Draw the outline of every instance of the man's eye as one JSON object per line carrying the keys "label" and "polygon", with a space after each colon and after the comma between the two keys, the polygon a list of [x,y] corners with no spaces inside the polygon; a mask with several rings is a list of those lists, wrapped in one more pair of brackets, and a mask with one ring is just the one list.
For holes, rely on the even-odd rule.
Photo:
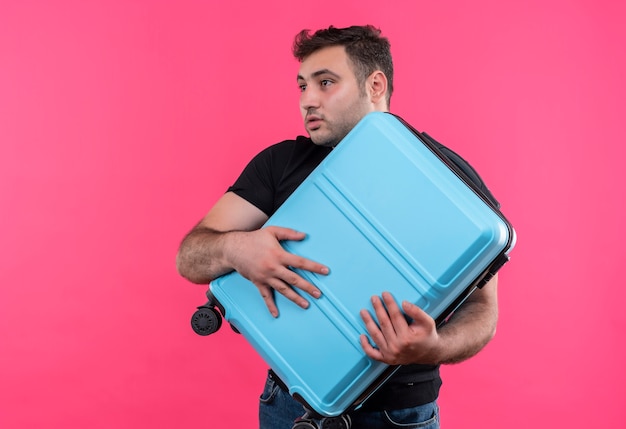
{"label": "man's eye", "polygon": [[327,79],[325,79],[320,82],[321,87],[322,86],[328,86],[332,84],[332,81]]}
{"label": "man's eye", "polygon": [[300,84],[299,86],[300,92],[304,92],[306,89],[306,85],[304,84]]}

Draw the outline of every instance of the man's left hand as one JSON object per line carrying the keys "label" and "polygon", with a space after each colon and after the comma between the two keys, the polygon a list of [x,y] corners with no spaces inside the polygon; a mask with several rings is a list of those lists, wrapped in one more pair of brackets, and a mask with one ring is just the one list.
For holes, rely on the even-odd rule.
{"label": "man's left hand", "polygon": [[[376,319],[366,310],[361,310],[360,314],[365,323],[365,327],[375,344],[376,348],[369,343],[367,336],[361,335],[360,342],[366,354],[373,359],[392,365],[403,365],[416,363],[429,364],[435,364],[439,362],[437,349],[440,344],[435,322],[430,316],[417,306],[406,301],[402,302],[402,310],[389,292],[383,292],[382,299],[377,296],[372,297],[372,303]],[[409,324],[405,315],[412,319]]]}

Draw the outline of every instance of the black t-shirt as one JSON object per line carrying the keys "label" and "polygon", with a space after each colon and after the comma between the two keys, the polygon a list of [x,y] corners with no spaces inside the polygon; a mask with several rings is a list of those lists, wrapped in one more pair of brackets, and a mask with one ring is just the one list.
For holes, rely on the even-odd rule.
{"label": "black t-shirt", "polygon": [[[251,160],[234,184],[228,189],[263,211],[266,215],[271,216],[303,181],[333,149],[316,145],[308,138],[300,136],[293,140],[289,140],[278,143],[263,150]],[[399,409],[426,404],[437,399],[441,382],[438,366],[420,365],[404,365],[393,376],[364,403],[363,410]],[[462,157],[425,134],[421,135],[431,141],[483,194],[494,206],[499,207],[499,205],[475,170]]]}
{"label": "black t-shirt", "polygon": [[316,145],[308,138],[300,136],[293,140],[287,140],[269,147],[262,151],[251,160],[233,186],[228,189],[254,205],[270,217],[300,184],[333,149]]}

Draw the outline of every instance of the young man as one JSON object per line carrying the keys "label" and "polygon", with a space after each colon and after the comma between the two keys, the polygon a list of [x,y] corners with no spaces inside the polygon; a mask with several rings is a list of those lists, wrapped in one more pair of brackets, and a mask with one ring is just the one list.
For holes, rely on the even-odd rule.
{"label": "young man", "polygon": [[[234,269],[255,284],[273,316],[279,315],[273,298],[274,293],[280,293],[304,309],[309,302],[294,290],[299,289],[313,300],[321,296],[318,289],[288,267],[293,267],[323,275],[329,272],[327,266],[286,252],[280,245],[281,240],[302,240],[306,233],[275,226],[261,228],[264,223],[291,193],[358,122],[370,111],[388,111],[393,87],[393,68],[389,42],[372,26],[341,28],[330,27],[312,34],[305,30],[296,36],[293,53],[300,63],[297,81],[301,91],[300,106],[305,128],[311,138],[299,137],[279,143],[264,150],[253,159],[235,183],[218,201],[205,217],[183,240],[177,258],[179,273],[194,283],[204,284]],[[399,305],[387,291],[372,298],[374,314],[362,310],[361,316],[374,344],[370,344],[365,336],[360,339],[364,352],[373,359],[393,365],[403,365],[399,371],[351,416],[353,428],[413,427],[439,428],[439,416],[436,401],[441,383],[438,365],[462,361],[478,353],[494,335],[497,319],[497,276],[472,295],[445,325],[437,329],[434,320],[414,304],[404,302]],[[295,419],[303,414],[303,409],[270,374],[261,398],[260,413],[261,428],[291,428]],[[453,160],[491,197],[478,175],[457,155],[447,150]],[[412,321],[409,325],[406,314]]]}

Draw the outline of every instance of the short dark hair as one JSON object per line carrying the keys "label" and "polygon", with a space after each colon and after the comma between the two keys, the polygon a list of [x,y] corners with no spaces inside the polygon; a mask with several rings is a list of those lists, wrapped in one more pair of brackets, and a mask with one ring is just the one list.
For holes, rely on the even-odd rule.
{"label": "short dark hair", "polygon": [[345,28],[338,28],[331,26],[326,29],[319,30],[312,34],[307,30],[303,30],[296,35],[293,46],[293,54],[296,59],[301,62],[313,53],[323,48],[333,46],[344,46],[349,59],[353,63],[356,78],[360,85],[364,85],[367,78],[376,70],[381,70],[387,78],[388,84],[386,98],[389,105],[393,87],[393,63],[388,38],[381,36],[381,30],[369,25],[364,26],[353,26]]}

